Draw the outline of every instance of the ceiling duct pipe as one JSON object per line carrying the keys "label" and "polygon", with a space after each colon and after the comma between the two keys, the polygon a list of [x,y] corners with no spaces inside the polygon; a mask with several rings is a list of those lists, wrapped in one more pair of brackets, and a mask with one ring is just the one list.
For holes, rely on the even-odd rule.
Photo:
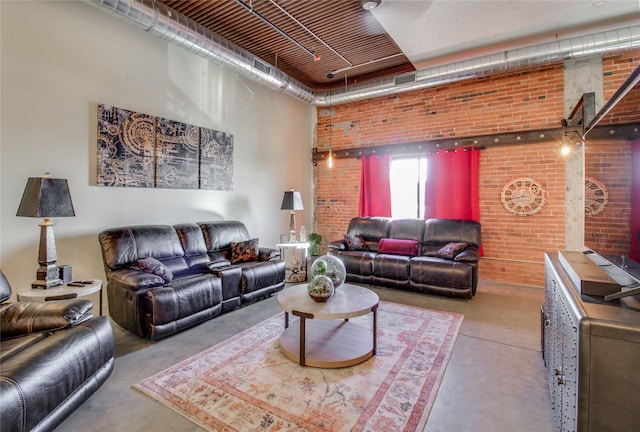
{"label": "ceiling duct pipe", "polygon": [[[503,72],[550,62],[567,60],[640,48],[640,25],[535,45],[506,51],[420,70],[411,73],[350,87],[341,91],[337,89],[331,90],[331,104],[336,105],[416,90],[483,76],[488,74]],[[315,96],[314,105],[321,106],[328,106],[328,92]]]}
{"label": "ceiling duct pipe", "polygon": [[230,42],[185,16],[154,0],[85,0],[132,22],[137,26],[176,45],[215,63],[228,68],[253,81],[282,92],[308,103],[313,102],[315,95],[313,90],[243,49]]}
{"label": "ceiling duct pipe", "polygon": [[[335,105],[422,89],[482,76],[555,61],[561,61],[640,48],[640,25],[637,25],[510,50],[424,69],[408,74],[365,83],[340,90],[335,88],[331,92],[331,103]],[[101,7],[118,16],[124,17],[143,29],[218,64],[225,66],[254,81],[316,106],[328,106],[328,92],[320,94],[281,71],[184,16],[154,0],[84,0]]]}

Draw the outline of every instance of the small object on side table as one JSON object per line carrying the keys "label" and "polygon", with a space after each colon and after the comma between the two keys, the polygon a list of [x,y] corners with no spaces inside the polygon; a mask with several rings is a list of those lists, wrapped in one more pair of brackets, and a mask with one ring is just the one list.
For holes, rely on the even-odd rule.
{"label": "small object on side table", "polygon": [[309,247],[309,242],[296,242],[292,243],[280,243],[275,246],[280,250],[281,258],[285,263],[285,282],[303,282],[307,280],[307,251]]}
{"label": "small object on side table", "polygon": [[85,296],[99,292],[99,315],[103,314],[102,285],[101,279],[90,279],[92,280],[73,281],[69,283],[46,289],[33,288],[28,290],[17,292],[17,297],[18,301],[37,301],[58,300]]}

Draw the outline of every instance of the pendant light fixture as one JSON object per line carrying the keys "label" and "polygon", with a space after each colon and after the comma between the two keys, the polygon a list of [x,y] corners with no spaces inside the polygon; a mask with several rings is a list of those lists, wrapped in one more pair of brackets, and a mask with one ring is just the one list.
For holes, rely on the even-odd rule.
{"label": "pendant light fixture", "polygon": [[327,161],[327,164],[328,168],[332,168],[334,163],[333,159],[332,148],[332,112],[331,95],[331,91],[329,91],[329,146],[329,153]]}

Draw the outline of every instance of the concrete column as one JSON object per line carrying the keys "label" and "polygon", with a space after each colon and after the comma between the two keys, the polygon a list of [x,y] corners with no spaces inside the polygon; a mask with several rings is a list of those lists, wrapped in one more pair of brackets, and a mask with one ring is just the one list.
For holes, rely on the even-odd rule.
{"label": "concrete column", "polygon": [[[565,248],[568,250],[581,251],[584,245],[584,224],[585,213],[584,208],[585,172],[584,143],[572,147],[571,153],[566,157],[565,170],[566,193],[565,210]],[[584,93],[594,92],[596,100],[596,112],[603,104],[603,92],[602,59],[600,56],[564,61],[564,105],[565,119],[569,116]]]}

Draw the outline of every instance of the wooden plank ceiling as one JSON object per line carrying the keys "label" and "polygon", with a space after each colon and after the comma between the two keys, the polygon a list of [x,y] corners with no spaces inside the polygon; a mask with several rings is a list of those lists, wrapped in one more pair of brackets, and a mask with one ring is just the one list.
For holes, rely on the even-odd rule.
{"label": "wooden plank ceiling", "polygon": [[[318,89],[344,84],[346,75],[349,84],[415,70],[407,58],[370,12],[361,8],[357,0],[347,1],[254,0],[205,0],[191,1],[159,0],[159,2],[182,14],[310,87]],[[326,77],[330,71],[341,71],[332,78]]]}

